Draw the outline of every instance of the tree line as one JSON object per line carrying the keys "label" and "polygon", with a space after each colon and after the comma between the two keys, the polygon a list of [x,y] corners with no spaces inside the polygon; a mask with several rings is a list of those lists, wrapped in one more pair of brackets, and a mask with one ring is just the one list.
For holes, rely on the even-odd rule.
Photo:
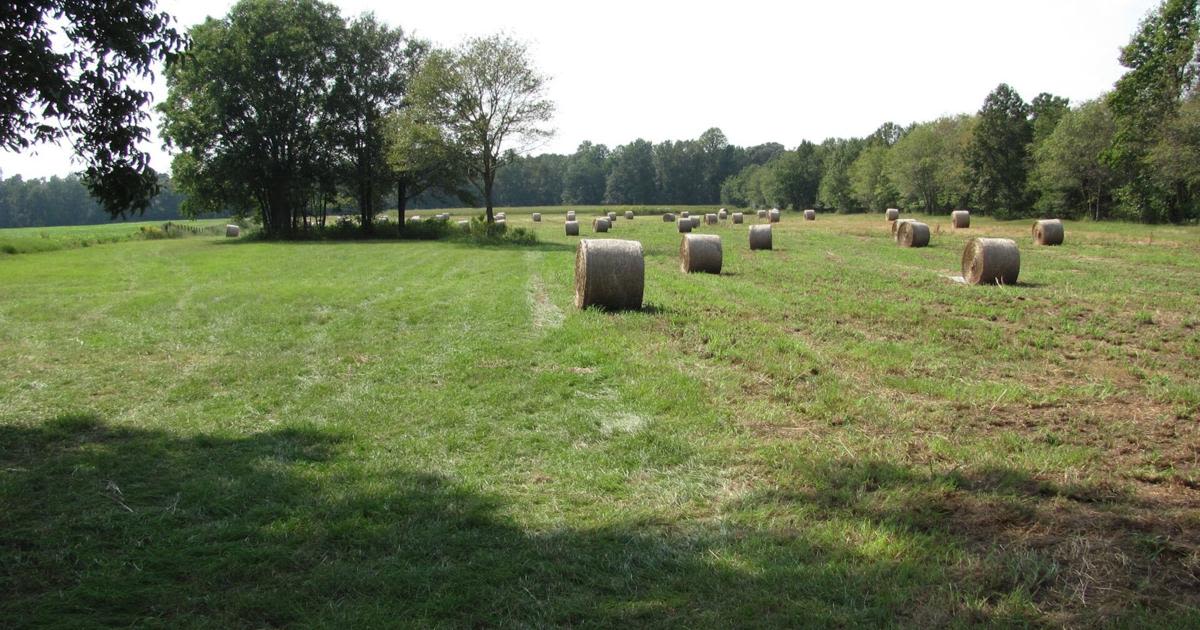
{"label": "tree line", "polygon": [[[61,226],[99,224],[107,221],[112,217],[98,199],[91,194],[82,178],[76,175],[60,177],[26,179],[17,175],[7,178],[0,177],[0,228]],[[182,210],[183,195],[177,191],[168,176],[159,174],[157,183],[159,192],[153,197],[140,217],[131,217],[132,220],[178,220],[184,218]]]}

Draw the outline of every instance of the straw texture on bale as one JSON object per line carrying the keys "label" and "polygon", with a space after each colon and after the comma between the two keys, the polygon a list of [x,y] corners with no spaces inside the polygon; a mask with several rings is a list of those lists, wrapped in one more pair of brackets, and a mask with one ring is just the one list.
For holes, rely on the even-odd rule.
{"label": "straw texture on bale", "polygon": [[539,213],[532,213],[532,221],[535,222],[541,222],[541,214]]}
{"label": "straw texture on bale", "polygon": [[1032,229],[1035,243],[1039,245],[1062,245],[1064,238],[1064,227],[1061,220],[1055,219],[1049,220],[1040,220],[1035,223]]}
{"label": "straw texture on bale", "polygon": [[504,218],[499,218],[494,221],[494,225],[502,227],[506,229],[506,224],[507,226],[506,219]]}
{"label": "straw texture on bale", "polygon": [[723,208],[718,211],[717,215],[720,220],[726,220],[728,217],[728,213],[726,209]]}
{"label": "straw texture on bale", "polygon": [[913,221],[913,219],[899,219],[892,222],[890,228],[892,236],[898,240],[898,236],[899,230],[900,225],[906,222]]}
{"label": "straw texture on bale", "polygon": [[717,214],[711,213],[705,214],[705,223],[709,225],[716,225],[718,222],[718,218]]}
{"label": "straw texture on bale", "polygon": [[694,234],[685,234],[681,242],[680,248],[681,270],[686,273],[698,272],[705,273],[719,274],[722,266],[722,248],[720,236],[716,235]]}
{"label": "straw texture on bale", "polygon": [[683,211],[680,213],[680,217],[685,218],[689,218],[689,211]]}
{"label": "straw texture on bale", "polygon": [[610,222],[611,223],[615,223],[616,219],[617,221],[617,216],[616,212],[609,212],[605,214]]}
{"label": "straw texture on bale", "polygon": [[913,220],[908,220],[898,226],[896,239],[898,244],[903,247],[924,247],[928,245],[930,241],[930,231],[927,224]]}
{"label": "straw texture on bale", "polygon": [[962,258],[962,274],[965,281],[970,284],[1016,284],[1020,268],[1020,258],[1018,246],[1012,239],[975,237],[967,241]]}
{"label": "straw texture on bale", "polygon": [[666,222],[674,222],[675,220],[675,215],[671,213],[664,213],[662,217],[663,221]]}
{"label": "straw texture on bale", "polygon": [[684,219],[682,218],[677,222],[678,232],[681,233],[691,233],[693,226],[692,220],[689,218]]}
{"label": "straw texture on bale", "polygon": [[235,238],[240,236],[240,228],[238,225],[230,224],[225,226],[225,236],[229,238]]}
{"label": "straw texture on bale", "polygon": [[780,211],[776,209],[772,209],[768,214],[769,221],[772,223],[781,222],[781,215]]}
{"label": "straw texture on bale", "polygon": [[740,212],[736,212],[731,215],[732,219],[732,223],[737,224],[742,224],[744,220],[744,215]]}
{"label": "straw texture on bale", "polygon": [[889,208],[885,210],[886,219],[889,221],[896,221],[899,217],[899,210],[895,208]]}
{"label": "straw texture on bale", "polygon": [[575,306],[581,309],[593,306],[616,310],[641,308],[644,288],[644,257],[642,245],[637,241],[614,239],[584,239],[578,244],[575,267]]}
{"label": "straw texture on bale", "polygon": [[811,209],[806,209],[804,212],[804,216],[805,220],[812,221],[816,219],[816,214],[815,210]]}
{"label": "straw texture on bale", "polygon": [[756,225],[750,226],[749,233],[749,244],[751,250],[768,250],[772,249],[772,225]]}
{"label": "straw texture on bale", "polygon": [[568,211],[566,214],[566,220],[571,221],[575,221],[577,220],[575,211]]}
{"label": "straw texture on bale", "polygon": [[606,218],[597,218],[593,220],[593,231],[600,233],[607,232],[611,225],[610,221]]}
{"label": "straw texture on bale", "polygon": [[568,236],[579,236],[579,225],[577,221],[573,220],[569,220],[565,222],[565,234]]}
{"label": "straw texture on bale", "polygon": [[625,214],[625,219],[629,220],[633,220],[635,216],[633,211],[626,211]]}
{"label": "straw texture on bale", "polygon": [[499,220],[506,220],[506,213],[502,212],[494,214],[494,219]]}
{"label": "straw texture on bale", "polygon": [[690,216],[689,219],[693,228],[699,227],[701,223],[701,217],[697,216]]}
{"label": "straw texture on bale", "polygon": [[970,215],[969,211],[963,210],[956,210],[951,213],[952,226],[955,228],[970,228]]}
{"label": "straw texture on bale", "polygon": [[763,209],[761,209],[756,211],[756,216],[759,218],[766,218],[767,216],[767,211]]}

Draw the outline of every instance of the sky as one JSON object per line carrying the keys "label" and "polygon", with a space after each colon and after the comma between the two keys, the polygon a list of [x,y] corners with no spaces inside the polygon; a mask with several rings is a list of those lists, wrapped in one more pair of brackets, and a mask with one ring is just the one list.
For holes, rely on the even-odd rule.
{"label": "sky", "polygon": [[[641,137],[654,142],[695,138],[712,126],[721,128],[731,143],[744,146],[776,141],[790,148],[805,140],[868,135],[884,122],[907,123],[978,110],[989,92],[1002,82],[1012,85],[1028,102],[1041,91],[1068,97],[1074,105],[1095,98],[1110,89],[1123,70],[1116,58],[1142,17],[1161,0],[917,0],[680,2],[611,0],[591,3],[516,0],[408,2],[334,0],[346,17],[373,10],[379,19],[440,45],[453,46],[467,37],[501,31],[528,42],[535,65],[551,78],[548,94],[556,102],[555,137],[538,152],[571,153],[585,139],[613,147]],[[67,147],[44,146],[23,154],[0,152],[0,174],[46,177],[79,170]],[[232,1],[161,0],[159,5],[185,27],[227,13]],[[155,169],[168,172],[171,161],[156,133],[148,149]],[[159,101],[166,93],[160,78],[151,87]]]}

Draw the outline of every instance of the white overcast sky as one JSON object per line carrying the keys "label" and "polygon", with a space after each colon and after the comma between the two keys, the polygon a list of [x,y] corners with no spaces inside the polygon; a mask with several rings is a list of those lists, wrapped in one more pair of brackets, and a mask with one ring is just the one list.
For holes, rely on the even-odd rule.
{"label": "white overcast sky", "polygon": [[[1123,71],[1116,58],[1143,16],[1160,0],[920,0],[684,2],[613,0],[589,3],[514,0],[398,2],[336,0],[346,17],[373,10],[383,21],[441,45],[453,45],[465,37],[502,31],[529,42],[536,66],[552,77],[549,94],[557,104],[556,136],[542,151],[569,153],[584,139],[614,147],[640,137],[653,141],[695,138],[709,127],[720,127],[732,143],[747,146],[775,140],[790,148],[805,140],[867,135],[887,120],[903,124],[979,109],[985,96],[1002,81],[1014,86],[1027,101],[1043,90],[1071,98],[1072,104],[1091,99],[1108,90]],[[0,153],[0,173],[40,177],[77,171],[66,148],[43,146],[28,154]],[[160,0],[160,8],[174,15],[184,27],[227,12],[231,1]],[[155,168],[169,170],[169,159],[156,135],[151,150]],[[160,98],[166,89],[159,79],[153,88]]]}

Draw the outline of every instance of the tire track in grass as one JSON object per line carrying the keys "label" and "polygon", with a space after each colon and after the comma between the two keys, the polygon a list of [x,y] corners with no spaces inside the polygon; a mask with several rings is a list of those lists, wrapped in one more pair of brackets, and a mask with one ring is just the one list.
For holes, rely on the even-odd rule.
{"label": "tire track in grass", "polygon": [[561,328],[565,319],[565,315],[561,309],[551,301],[541,276],[536,269],[536,263],[540,261],[543,253],[530,251],[525,254],[529,278],[526,288],[527,297],[530,307],[532,323],[535,328],[541,330]]}

